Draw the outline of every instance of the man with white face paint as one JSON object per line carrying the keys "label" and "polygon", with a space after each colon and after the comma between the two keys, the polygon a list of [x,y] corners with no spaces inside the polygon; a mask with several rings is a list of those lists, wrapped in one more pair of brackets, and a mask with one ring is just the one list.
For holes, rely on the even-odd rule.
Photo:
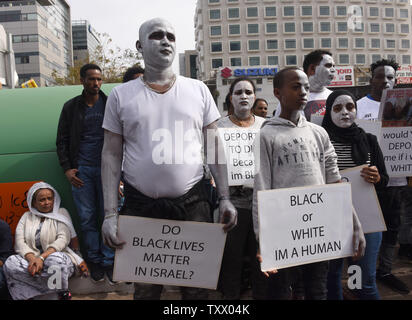
{"label": "man with white face paint", "polygon": [[[213,222],[210,213],[210,208],[202,179],[204,174],[202,154],[202,133],[208,129],[216,130],[215,122],[220,116],[209,90],[202,82],[175,75],[172,68],[176,47],[175,31],[169,22],[159,17],[144,22],[139,30],[139,39],[136,43],[137,50],[142,54],[145,64],[144,76],[128,82],[113,89],[108,99],[104,121],[105,137],[102,155],[102,176],[104,197],[105,215],[102,231],[105,242],[111,247],[121,248],[124,243],[121,234],[117,234],[117,189],[119,184],[124,147],[124,189],[125,201],[121,214],[153,218],[207,222]],[[229,198],[226,165],[220,165],[215,162],[208,165],[216,182],[219,199],[220,222],[224,223],[224,230],[228,231],[236,225],[237,213]],[[160,299],[163,286],[139,283],[135,283],[134,299]],[[207,290],[195,288],[181,288],[183,299],[207,299]]]}
{"label": "man with white face paint", "polygon": [[[311,114],[315,114],[324,115],[326,99],[332,91],[326,88],[332,81],[336,73],[335,63],[330,52],[322,50],[316,50],[309,53],[305,58],[303,62],[303,70],[309,78],[309,91],[307,103],[303,111],[302,111],[305,115],[307,120],[310,121]],[[281,103],[276,110],[275,116],[279,116],[281,112]]]}
{"label": "man with white face paint", "polygon": [[[394,290],[405,294],[409,293],[409,288],[404,282],[391,273],[393,262],[395,258],[395,252],[398,239],[398,234],[401,229],[404,229],[401,224],[401,217],[405,217],[405,214],[412,210],[412,208],[406,208],[406,200],[411,196],[406,193],[409,191],[406,178],[390,178],[387,187],[383,190],[377,192],[387,227],[387,231],[383,233],[382,242],[379,257],[379,265],[376,277],[383,283]],[[371,72],[372,76],[370,81],[371,89],[371,93],[357,101],[358,109],[358,118],[363,119],[375,120],[378,119],[381,98],[384,90],[393,88],[396,83],[396,70],[400,67],[395,61],[383,59],[376,62],[371,65]],[[411,245],[412,243],[405,243],[405,245]],[[412,232],[408,231],[407,234]]]}

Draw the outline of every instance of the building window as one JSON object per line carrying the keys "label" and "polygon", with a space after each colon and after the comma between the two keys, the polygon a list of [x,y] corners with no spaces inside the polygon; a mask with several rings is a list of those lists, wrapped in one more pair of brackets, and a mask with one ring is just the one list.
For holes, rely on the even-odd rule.
{"label": "building window", "polygon": [[287,22],[285,23],[284,24],[284,33],[294,33],[296,32],[295,23],[293,22]]}
{"label": "building window", "polygon": [[365,47],[365,38],[355,38],[354,41],[354,45],[355,43],[354,47],[358,49],[366,48]]}
{"label": "building window", "polygon": [[228,8],[228,19],[239,19],[240,17],[240,13],[239,8]]}
{"label": "building window", "polygon": [[259,44],[259,40],[249,40],[248,43],[248,50],[251,51],[258,51],[260,48]]}
{"label": "building window", "polygon": [[304,38],[303,41],[303,49],[314,49],[315,45],[314,44],[314,39],[312,38]]}
{"label": "building window", "polygon": [[336,9],[336,16],[340,17],[345,16],[347,16],[347,7],[345,6],[337,6]]}
{"label": "building window", "polygon": [[209,4],[216,4],[220,3],[220,0],[209,0],[209,2],[208,0]]}
{"label": "building window", "polygon": [[379,8],[377,7],[369,7],[369,17],[373,18],[378,17],[379,17]]}
{"label": "building window", "polygon": [[409,16],[409,10],[407,9],[399,9],[399,18],[402,19],[407,19]]}
{"label": "building window", "polygon": [[337,32],[342,32],[340,33],[346,32],[344,33],[348,32],[347,22],[346,21],[344,22],[337,22]]}
{"label": "building window", "polygon": [[400,33],[404,34],[408,34],[409,32],[409,24],[400,24]]}
{"label": "building window", "polygon": [[277,23],[267,23],[266,26],[266,33],[277,33]]}
{"label": "building window", "polygon": [[248,24],[248,34],[258,34],[259,32],[259,24]]}
{"label": "building window", "polygon": [[265,17],[276,17],[276,7],[265,7]]}
{"label": "building window", "polygon": [[392,23],[386,23],[385,26],[385,33],[394,33],[395,31],[395,25]]}
{"label": "building window", "polygon": [[222,52],[222,43],[220,42],[212,42],[211,45],[211,52],[214,53],[218,52]]}
{"label": "building window", "polygon": [[394,18],[394,8],[385,8],[384,11],[384,18]]}
{"label": "building window", "polygon": [[285,58],[285,64],[288,66],[296,66],[297,64],[297,56],[295,55],[286,55]]}
{"label": "building window", "polygon": [[284,41],[285,45],[285,49],[296,49],[296,39],[285,39]]}
{"label": "building window", "polygon": [[294,6],[287,6],[283,7],[283,16],[286,17],[294,17],[295,15],[295,10]]}
{"label": "building window", "polygon": [[277,50],[278,48],[278,40],[274,39],[268,39],[266,42],[267,50]]}
{"label": "building window", "polygon": [[221,9],[213,9],[209,11],[209,20],[219,20],[221,19],[220,10]]}
{"label": "building window", "polygon": [[370,48],[373,49],[380,49],[380,39],[378,38],[373,38],[371,39],[370,40]]}
{"label": "building window", "polygon": [[331,31],[331,23],[329,22],[320,22],[320,32],[326,33],[330,33]]}
{"label": "building window", "polygon": [[278,56],[268,56],[267,59],[267,64],[270,65],[279,65],[279,60]]}
{"label": "building window", "polygon": [[381,60],[381,55],[379,54],[372,54],[371,57],[372,63],[374,63],[380,60]]}
{"label": "building window", "polygon": [[219,68],[223,66],[223,59],[212,59],[212,68],[215,69]]}
{"label": "building window", "polygon": [[349,42],[348,38],[339,38],[337,39],[338,41],[338,46],[336,46],[340,49],[348,49],[349,47]]}
{"label": "building window", "polygon": [[386,39],[386,49],[395,49],[396,47],[396,40],[390,39]]}
{"label": "building window", "polygon": [[409,49],[410,47],[410,40],[408,39],[402,39],[401,42],[401,49]]}
{"label": "building window", "polygon": [[313,13],[312,15],[312,6],[302,6],[301,9],[301,16],[304,17],[312,17]]}
{"label": "building window", "polygon": [[323,17],[324,16],[330,16],[330,7],[328,6],[319,6],[319,16]]}
{"label": "building window", "polygon": [[237,51],[241,51],[241,42],[239,41],[230,41],[230,42],[229,46],[230,52]]}
{"label": "building window", "polygon": [[28,56],[21,56],[19,57],[15,57],[15,63],[18,64],[29,64],[30,62],[30,57]]}
{"label": "building window", "polygon": [[397,59],[397,58],[396,54],[387,54],[387,60],[392,60],[396,61]]}
{"label": "building window", "polygon": [[366,64],[366,56],[363,54],[356,54],[355,57],[357,66],[358,65],[362,65]]}
{"label": "building window", "polygon": [[332,48],[332,42],[331,38],[321,38],[321,48],[327,49],[328,48]]}
{"label": "building window", "polygon": [[369,32],[372,33],[379,33],[380,31],[380,24],[378,23],[370,23],[369,26]]}
{"label": "building window", "polygon": [[344,65],[348,65],[349,63],[349,55],[347,54],[339,54],[339,64]]}
{"label": "building window", "polygon": [[210,26],[210,35],[213,36],[221,36],[222,34],[222,30],[221,26]]}
{"label": "building window", "polygon": [[302,32],[305,33],[313,33],[314,31],[313,22],[302,22]]}
{"label": "building window", "polygon": [[260,64],[260,57],[249,57],[249,66],[259,66]]}
{"label": "building window", "polygon": [[229,25],[229,35],[240,35],[240,25]]}
{"label": "building window", "polygon": [[247,10],[247,18],[257,18],[258,16],[258,8],[256,7],[248,7]]}
{"label": "building window", "polygon": [[242,65],[241,58],[239,57],[235,57],[230,59],[231,63],[231,66],[240,66]]}
{"label": "building window", "polygon": [[410,65],[411,63],[411,59],[410,55],[402,55],[402,64],[405,64]]}

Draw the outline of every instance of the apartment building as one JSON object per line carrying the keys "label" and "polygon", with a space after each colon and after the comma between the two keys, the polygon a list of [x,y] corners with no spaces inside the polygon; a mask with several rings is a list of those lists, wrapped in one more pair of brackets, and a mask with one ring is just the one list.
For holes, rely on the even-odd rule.
{"label": "apartment building", "polygon": [[[261,70],[281,68],[288,66],[301,66],[305,55],[315,49],[324,49],[332,52],[337,65],[366,68],[373,62],[383,58],[391,58],[403,65],[412,65],[411,31],[411,6],[408,0],[198,0],[195,15],[195,29],[196,49],[198,53],[198,78],[204,81],[217,80],[217,86],[220,93],[219,102],[223,101],[226,90],[224,82],[230,82],[230,78],[221,77],[221,70],[228,68],[235,74],[233,69],[248,70],[253,69],[253,73],[266,74]],[[263,81],[260,90],[270,92],[263,87],[272,85],[270,78],[258,76]]]}
{"label": "apartment building", "polygon": [[100,40],[97,32],[90,24],[87,20],[73,20],[72,23],[73,52],[73,61],[81,60],[80,61],[88,60],[91,54],[93,54],[99,44],[100,44]]}
{"label": "apartment building", "polygon": [[70,7],[65,0],[12,1],[8,0],[0,0],[0,22],[8,33],[12,34],[13,49],[15,53],[16,67],[19,78],[19,84],[34,78],[38,86],[45,86],[54,85],[52,74],[55,69],[61,76],[66,74],[69,67],[73,65],[73,56],[71,26]]}

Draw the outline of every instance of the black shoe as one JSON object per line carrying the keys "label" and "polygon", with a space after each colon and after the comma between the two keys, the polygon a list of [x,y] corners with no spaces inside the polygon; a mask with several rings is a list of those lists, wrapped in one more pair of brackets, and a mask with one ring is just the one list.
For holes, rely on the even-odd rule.
{"label": "black shoe", "polygon": [[59,292],[58,295],[58,299],[61,300],[70,300],[72,299],[72,295],[71,295],[70,291],[62,291],[64,292]]}
{"label": "black shoe", "polygon": [[106,268],[105,269],[105,273],[107,277],[107,279],[110,285],[115,285],[119,283],[113,280],[113,266],[111,266]]}
{"label": "black shoe", "polygon": [[98,264],[93,263],[89,263],[90,271],[90,275],[92,282],[96,283],[104,281],[104,277],[105,273],[104,269]]}
{"label": "black shoe", "polygon": [[386,273],[388,274],[381,275],[377,274],[376,278],[382,283],[391,289],[395,291],[399,292],[403,294],[409,294],[410,291],[407,285],[397,277],[395,276],[391,273]]}

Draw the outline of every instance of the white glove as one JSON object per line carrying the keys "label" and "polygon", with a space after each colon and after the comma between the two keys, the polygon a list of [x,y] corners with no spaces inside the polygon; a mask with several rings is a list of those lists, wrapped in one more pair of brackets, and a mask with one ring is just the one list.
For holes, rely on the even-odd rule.
{"label": "white glove", "polygon": [[105,218],[102,227],[102,235],[105,246],[106,245],[114,249],[121,249],[125,243],[119,239],[117,235],[118,215],[114,215],[108,218]]}
{"label": "white glove", "polygon": [[230,200],[220,200],[219,203],[219,207],[220,223],[221,223],[225,224],[223,228],[225,232],[229,232],[232,229],[237,225],[237,216],[238,214],[236,209],[233,205]]}

